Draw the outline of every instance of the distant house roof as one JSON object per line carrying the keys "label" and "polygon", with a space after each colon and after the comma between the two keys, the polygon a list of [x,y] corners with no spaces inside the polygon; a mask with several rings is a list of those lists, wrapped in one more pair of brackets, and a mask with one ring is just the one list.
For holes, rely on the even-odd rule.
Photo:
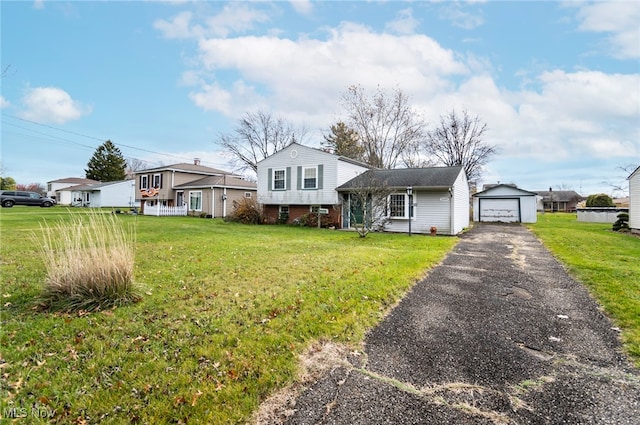
{"label": "distant house roof", "polygon": [[463,169],[462,165],[452,167],[440,167],[414,168],[382,170],[369,170],[363,173],[335,189],[339,191],[344,191],[369,185],[371,181],[380,182],[390,188],[405,188],[410,185],[415,189],[425,189],[448,188],[452,187]]}
{"label": "distant house roof", "polygon": [[133,178],[128,180],[124,180],[107,182],[92,184],[88,184],[71,186],[66,188],[60,189],[58,190],[86,191],[93,190],[98,190],[104,187],[129,181],[130,182],[134,182]]}
{"label": "distant house roof", "polygon": [[204,187],[225,187],[234,188],[257,189],[257,183],[238,178],[232,175],[224,175],[222,176],[209,176],[186,183],[174,186],[174,189],[201,188]]}
{"label": "distant house roof", "polygon": [[196,164],[186,163],[179,163],[170,165],[152,168],[141,170],[136,171],[135,174],[144,174],[152,172],[169,171],[177,171],[200,174],[217,175],[236,175],[232,173],[227,171],[226,171]]}
{"label": "distant house roof", "polygon": [[84,178],[70,177],[66,177],[68,178],[64,178],[53,180],[46,183],[66,183],[75,185],[82,184],[93,184],[100,183],[100,182],[95,180]]}
{"label": "distant house roof", "polygon": [[550,191],[536,191],[534,192],[543,197],[543,201],[551,201],[551,194],[553,197],[553,202],[570,202],[574,201],[577,202],[586,199],[580,195],[576,192],[572,190],[554,190]]}

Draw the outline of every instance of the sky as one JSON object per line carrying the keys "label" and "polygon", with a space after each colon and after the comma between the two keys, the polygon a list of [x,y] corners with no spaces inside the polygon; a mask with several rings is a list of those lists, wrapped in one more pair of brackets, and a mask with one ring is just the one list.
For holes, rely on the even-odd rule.
{"label": "sky", "polygon": [[341,100],[350,85],[361,85],[367,93],[399,89],[408,96],[412,107],[430,129],[452,110],[466,111],[488,125],[483,139],[499,151],[485,167],[480,183],[513,183],[526,190],[568,189],[586,196],[597,192],[623,197],[631,167],[640,165],[640,2],[442,1],[162,1],[4,1],[0,1],[1,25],[1,174],[24,184],[45,182],[67,177],[84,177],[86,165],[98,146],[111,139],[126,158],[134,158],[151,167],[201,159],[203,165],[233,171],[229,158],[216,144],[222,134],[232,134],[241,116],[261,110],[307,130],[305,144],[318,148],[331,125],[347,117]]}

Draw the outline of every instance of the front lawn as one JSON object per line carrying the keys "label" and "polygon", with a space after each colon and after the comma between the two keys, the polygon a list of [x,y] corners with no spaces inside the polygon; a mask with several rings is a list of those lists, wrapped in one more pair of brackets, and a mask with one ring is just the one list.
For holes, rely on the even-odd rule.
{"label": "front lawn", "polygon": [[[2,286],[1,367],[3,399],[3,417],[27,414],[31,423],[222,423],[244,423],[267,395],[294,381],[300,352],[315,340],[330,339],[358,347],[366,333],[427,269],[440,261],[456,242],[457,238],[373,233],[364,239],[348,232],[278,226],[245,226],[216,220],[184,217],[117,216],[120,221],[133,222],[137,230],[135,280],[143,285],[143,299],[136,304],[94,313],[81,312],[72,314],[44,312],[34,309],[46,271],[31,235],[39,232],[42,220],[52,223],[69,218],[68,210],[62,207],[42,208],[16,207],[0,211]],[[51,414],[53,418],[34,418]]]}
{"label": "front lawn", "polygon": [[575,214],[546,214],[538,215],[538,222],[528,226],[554,254],[557,258],[565,264],[573,275],[587,286],[592,294],[604,308],[607,313],[622,331],[622,339],[625,349],[637,366],[640,367],[640,238],[611,231],[611,224],[591,223],[578,222]]}

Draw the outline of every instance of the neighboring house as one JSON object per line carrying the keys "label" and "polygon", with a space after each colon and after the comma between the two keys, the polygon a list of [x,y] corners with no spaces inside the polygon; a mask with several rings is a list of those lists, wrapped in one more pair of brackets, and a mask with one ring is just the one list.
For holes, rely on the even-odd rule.
{"label": "neighboring house", "polygon": [[53,199],[56,199],[57,205],[70,205],[74,203],[71,191],[67,189],[73,186],[93,184],[101,183],[98,181],[84,178],[68,177],[47,182],[47,196]]}
{"label": "neighboring house", "polygon": [[382,170],[370,170],[338,187],[337,191],[342,195],[342,226],[348,229],[352,224],[352,220],[358,220],[361,208],[352,194],[371,182],[383,182],[383,186],[389,193],[387,219],[384,230],[394,232],[410,232],[430,234],[435,226],[437,234],[456,235],[469,226],[469,188],[463,166],[454,167],[437,167]]}
{"label": "neighboring house", "polygon": [[341,199],[335,188],[369,169],[368,165],[354,160],[295,143],[292,144],[257,163],[258,187],[257,185],[258,202],[263,205],[267,222],[290,222],[310,212],[316,212],[320,207],[328,210],[328,222],[340,227],[342,218],[341,207]]}
{"label": "neighboring house", "polygon": [[528,191],[506,184],[500,184],[473,195],[473,220],[477,222],[511,222],[534,223],[537,221],[537,215],[536,206],[538,197],[537,193]]}
{"label": "neighboring house", "polygon": [[225,217],[232,211],[234,207],[233,203],[242,199],[255,199],[256,195],[256,183],[248,181],[237,176],[225,174],[221,176],[209,176],[190,182],[174,186],[176,193],[182,192],[184,200],[187,204],[189,210],[207,214],[213,217]]}
{"label": "neighboring house", "polygon": [[256,192],[256,184],[246,180],[241,176],[213,168],[200,165],[200,161],[196,159],[193,164],[183,163],[136,171],[136,184],[135,188],[136,200],[141,202],[141,209],[144,214],[146,207],[150,207],[159,212],[162,207],[171,212],[162,215],[181,215],[181,211],[202,214],[212,217],[223,217],[229,214],[233,209],[233,201],[242,199],[254,197]]}
{"label": "neighboring house", "polygon": [[84,185],[78,185],[63,189],[64,192],[71,192],[72,197],[75,201],[72,205],[97,208],[108,207],[124,207],[131,208],[140,206],[140,202],[136,201],[135,180],[131,179],[127,180]]}
{"label": "neighboring house", "polygon": [[636,233],[640,233],[640,166],[634,170],[628,178],[629,184],[629,226],[632,232]]}
{"label": "neighboring house", "polygon": [[586,198],[584,198],[576,192],[572,190],[554,190],[550,187],[548,191],[533,191],[542,197],[542,199],[538,201],[537,209],[540,211],[561,212],[575,212],[578,204]]}

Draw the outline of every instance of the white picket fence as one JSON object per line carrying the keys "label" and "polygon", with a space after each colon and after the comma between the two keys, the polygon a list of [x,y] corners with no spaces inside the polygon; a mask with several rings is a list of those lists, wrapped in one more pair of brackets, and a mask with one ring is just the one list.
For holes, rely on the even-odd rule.
{"label": "white picket fence", "polygon": [[145,205],[144,210],[144,215],[157,216],[187,216],[187,205],[170,207],[161,205],[151,206]]}

